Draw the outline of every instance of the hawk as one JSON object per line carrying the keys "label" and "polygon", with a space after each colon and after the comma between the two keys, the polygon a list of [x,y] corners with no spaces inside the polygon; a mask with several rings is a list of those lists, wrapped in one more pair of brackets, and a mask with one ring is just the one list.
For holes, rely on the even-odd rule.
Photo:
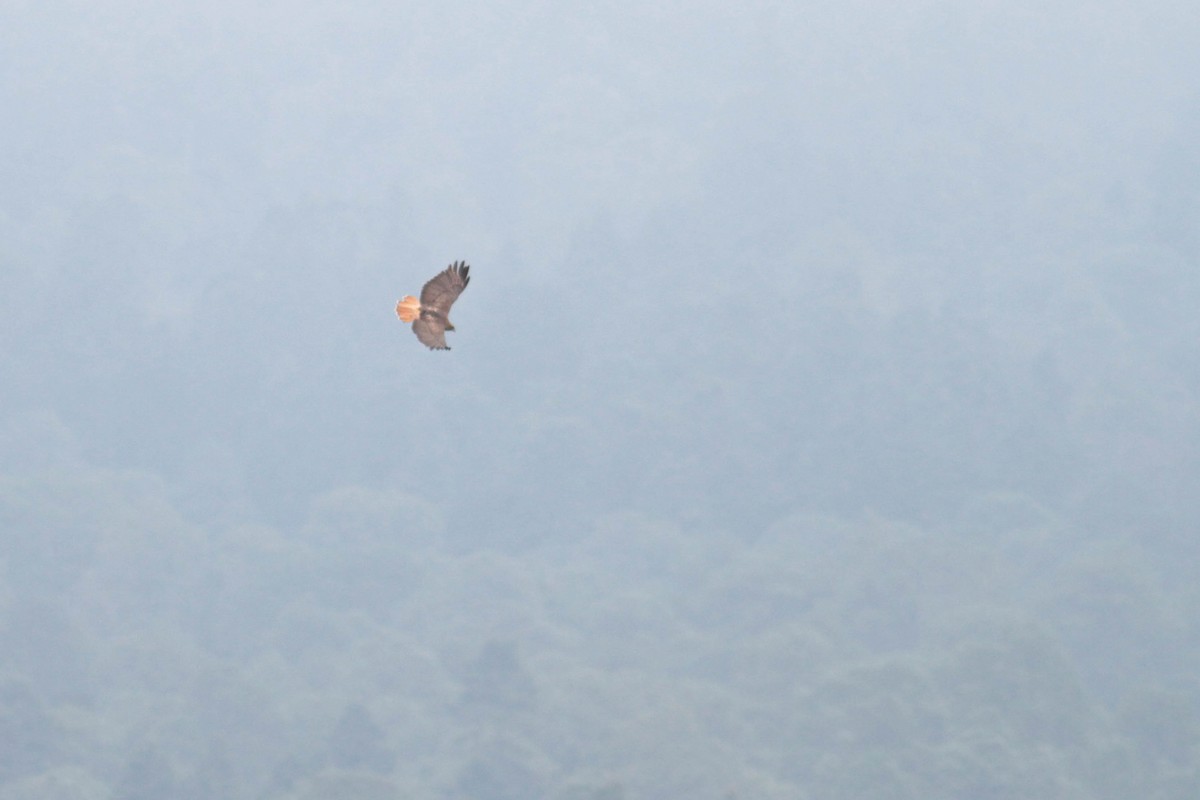
{"label": "hawk", "polygon": [[427,282],[422,289],[419,300],[412,296],[405,296],[396,304],[396,314],[403,323],[413,322],[412,329],[417,338],[430,349],[449,350],[444,333],[455,329],[448,316],[450,308],[469,283],[469,265],[460,261],[452,264]]}

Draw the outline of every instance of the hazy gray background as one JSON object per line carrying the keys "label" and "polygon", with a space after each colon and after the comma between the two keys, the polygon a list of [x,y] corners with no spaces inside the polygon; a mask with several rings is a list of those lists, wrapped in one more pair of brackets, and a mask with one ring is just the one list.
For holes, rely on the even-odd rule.
{"label": "hazy gray background", "polygon": [[[1200,500],[1200,17],[1189,2],[848,2],[475,5],[462,3],[3,3],[0,13],[0,735],[0,798],[666,798],[1179,798],[1200,784]],[[393,302],[457,258],[473,264],[447,353],[428,353],[393,315]]]}

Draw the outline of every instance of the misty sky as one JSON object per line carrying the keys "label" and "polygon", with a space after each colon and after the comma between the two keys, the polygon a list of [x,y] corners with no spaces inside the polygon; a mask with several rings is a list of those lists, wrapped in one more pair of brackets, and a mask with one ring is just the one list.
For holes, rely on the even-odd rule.
{"label": "misty sky", "polygon": [[[976,492],[1018,490],[1060,509],[1088,503],[1101,485],[1175,480],[1168,506],[1185,496],[1196,435],[1196,269],[1197,20],[1182,3],[1110,3],[621,5],[571,11],[554,4],[499,8],[454,3],[264,4],[8,4],[0,11],[4,107],[0,237],[4,264],[4,399],[15,430],[46,413],[89,461],[160,472],[185,495],[251,485],[243,507],[302,516],[314,496],[342,485],[400,485],[443,506],[479,503],[471,518],[537,481],[575,510],[659,506],[672,516],[721,512],[759,527],[798,507],[943,519]],[[474,282],[456,311],[451,353],[424,353],[391,315],[392,304],[455,258],[472,262]],[[482,475],[504,475],[487,500],[464,498],[458,488]]]}
{"label": "misty sky", "polygon": [[[1058,507],[1071,501],[1070,473],[1123,468],[1134,457],[1168,473],[1186,456],[1179,441],[1195,441],[1196,17],[1181,4],[634,4],[579,10],[458,4],[6,4],[1,25],[5,391],[10,414],[51,413],[89,458],[106,465],[162,470],[173,483],[201,482],[212,469],[265,482],[253,503],[301,512],[314,494],[346,484],[396,482],[448,504],[474,472],[508,471],[515,482],[580,473],[562,491],[595,508],[652,504],[659,481],[680,483],[669,512],[675,516],[744,479],[757,495],[716,502],[758,525],[799,506],[941,515],[973,492],[1016,488]],[[456,312],[452,354],[423,353],[390,313],[397,298],[458,258],[473,263],[475,280]],[[449,465],[400,458],[404,443],[463,457]],[[1111,467],[1098,467],[1096,451],[1118,455]]]}

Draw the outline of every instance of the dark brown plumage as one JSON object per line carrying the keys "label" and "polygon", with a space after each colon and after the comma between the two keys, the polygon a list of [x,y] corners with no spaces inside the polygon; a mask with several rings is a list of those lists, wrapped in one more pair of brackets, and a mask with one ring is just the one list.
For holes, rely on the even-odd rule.
{"label": "dark brown plumage", "polygon": [[455,329],[448,316],[450,308],[469,283],[469,266],[464,262],[455,262],[424,285],[419,300],[412,296],[406,296],[397,303],[396,314],[405,323],[412,322],[413,332],[421,342],[431,349],[450,350],[445,340],[445,331]]}

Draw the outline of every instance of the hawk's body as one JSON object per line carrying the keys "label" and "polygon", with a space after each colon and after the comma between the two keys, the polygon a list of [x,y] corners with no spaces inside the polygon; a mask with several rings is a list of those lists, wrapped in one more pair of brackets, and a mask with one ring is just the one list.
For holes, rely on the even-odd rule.
{"label": "hawk's body", "polygon": [[469,283],[469,266],[464,262],[455,262],[426,283],[422,290],[420,299],[410,296],[405,297],[397,303],[396,314],[405,323],[412,322],[413,332],[421,342],[431,349],[450,349],[445,340],[444,331],[455,329],[448,316],[451,306]]}

